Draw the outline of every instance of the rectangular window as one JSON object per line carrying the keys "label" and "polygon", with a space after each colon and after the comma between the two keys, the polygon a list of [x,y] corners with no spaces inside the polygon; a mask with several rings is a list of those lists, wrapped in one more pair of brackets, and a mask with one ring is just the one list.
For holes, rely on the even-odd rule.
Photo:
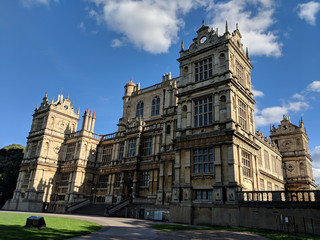
{"label": "rectangular window", "polygon": [[265,168],[270,170],[269,155],[269,153],[265,150],[264,149],[264,154]]}
{"label": "rectangular window", "polygon": [[268,191],[272,191],[272,183],[271,182],[267,182],[267,189]]}
{"label": "rectangular window", "polygon": [[241,155],[242,159],[242,163],[243,175],[246,177],[251,177],[251,154],[243,150],[242,149]]}
{"label": "rectangular window", "polygon": [[59,182],[59,186],[68,186],[69,182],[69,179],[70,173],[64,173],[66,174],[62,174],[60,184]]}
{"label": "rectangular window", "polygon": [[112,151],[113,149],[112,145],[110,146],[104,146],[102,152],[102,160],[100,161],[105,162],[110,162],[112,157]]}
{"label": "rectangular window", "polygon": [[128,146],[127,157],[134,157],[136,152],[136,138],[131,138],[133,139],[129,139],[128,144]]}
{"label": "rectangular window", "polygon": [[109,176],[107,175],[101,175],[100,177],[99,175],[98,188],[107,188],[108,186],[108,180]]}
{"label": "rectangular window", "polygon": [[75,157],[74,156],[76,145],[76,143],[71,143],[73,144],[69,144],[67,145],[66,160],[71,160]]}
{"label": "rectangular window", "polygon": [[118,188],[119,186],[120,188],[121,177],[121,173],[117,173],[115,177],[115,180],[114,187]]}
{"label": "rectangular window", "polygon": [[31,158],[32,158],[36,156],[37,146],[38,146],[38,142],[35,142],[31,143],[30,159]]}
{"label": "rectangular window", "polygon": [[151,114],[152,116],[159,115],[160,111],[160,99],[159,97],[155,97],[152,101],[152,109]]}
{"label": "rectangular window", "polygon": [[124,142],[121,142],[119,148],[119,160],[122,160],[123,159],[124,149]]}
{"label": "rectangular window", "polygon": [[264,191],[265,190],[264,183],[264,179],[261,179],[260,177],[260,191]]}
{"label": "rectangular window", "polygon": [[143,171],[142,174],[142,186],[149,187],[149,178],[150,174],[149,171]]}
{"label": "rectangular window", "polygon": [[280,158],[279,160],[277,156],[276,158],[277,162],[277,167],[278,165],[277,169],[278,171],[277,172],[281,177],[283,174],[282,170],[283,172],[282,167],[282,162]]}
{"label": "rectangular window", "polygon": [[212,190],[196,190],[195,192],[195,196],[196,200],[212,200]]}
{"label": "rectangular window", "polygon": [[210,97],[195,101],[194,102],[194,126],[197,127],[205,126],[210,125],[213,123],[213,111],[212,96],[210,96]]}
{"label": "rectangular window", "polygon": [[44,121],[44,117],[40,118],[38,118],[37,121],[36,129],[34,130],[38,131],[42,129],[43,121]]}
{"label": "rectangular window", "polygon": [[275,191],[279,191],[279,186],[278,185],[274,185],[275,189]]}
{"label": "rectangular window", "polygon": [[247,106],[244,102],[239,99],[238,102],[238,111],[239,123],[241,127],[245,130],[247,130]]}
{"label": "rectangular window", "polygon": [[214,162],[213,153],[213,149],[211,148],[207,148],[203,149],[195,149],[193,152],[193,171],[195,174],[208,173],[213,173],[213,160]]}
{"label": "rectangular window", "polygon": [[29,172],[25,172],[24,178],[23,181],[22,186],[27,187],[28,187],[30,177],[30,173]]}
{"label": "rectangular window", "polygon": [[263,167],[261,166],[263,166],[262,161],[262,150],[258,152],[259,156],[258,154],[258,158],[259,166]]}
{"label": "rectangular window", "polygon": [[195,63],[195,82],[202,81],[208,79],[212,77],[212,71],[213,67],[212,62],[212,57],[209,58]]}
{"label": "rectangular window", "polygon": [[146,137],[148,138],[144,138],[142,141],[142,156],[151,156],[152,152],[152,137]]}
{"label": "rectangular window", "polygon": [[275,173],[277,173],[277,165],[276,167],[277,164],[276,157],[272,155],[271,154],[272,167],[272,171]]}
{"label": "rectangular window", "polygon": [[243,66],[236,60],[236,75],[238,79],[239,82],[244,86],[245,86],[245,71]]}

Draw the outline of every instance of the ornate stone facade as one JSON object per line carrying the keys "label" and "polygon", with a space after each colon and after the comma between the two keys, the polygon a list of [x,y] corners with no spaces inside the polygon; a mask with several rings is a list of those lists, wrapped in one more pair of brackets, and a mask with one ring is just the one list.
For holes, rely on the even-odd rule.
{"label": "ornate stone facade", "polygon": [[76,131],[80,113],[75,113],[69,98],[65,99],[61,96],[55,101],[49,102],[46,95],[40,107],[35,110],[33,121],[14,197],[5,206],[10,209],[64,212],[69,207],[86,199],[96,203],[115,204],[130,198],[134,204],[141,204],[169,210],[173,213],[187,216],[190,207],[235,203],[237,191],[291,190],[314,189],[314,183],[308,146],[308,139],[301,119],[299,127],[293,125],[286,116],[279,126],[271,128],[271,139],[255,131],[253,94],[251,88],[251,66],[248,51],[244,52],[239,29],[229,33],[227,25],[223,35],[203,24],[189,48],[185,50],[182,42],[179,61],[180,65],[180,77],[171,79],[171,74],[164,75],[161,83],[142,89],[131,80],[125,86],[125,93],[123,99],[123,116],[119,119],[118,132],[106,135],[94,134],[95,114],[86,110],[83,117],[83,123],[80,131]]}

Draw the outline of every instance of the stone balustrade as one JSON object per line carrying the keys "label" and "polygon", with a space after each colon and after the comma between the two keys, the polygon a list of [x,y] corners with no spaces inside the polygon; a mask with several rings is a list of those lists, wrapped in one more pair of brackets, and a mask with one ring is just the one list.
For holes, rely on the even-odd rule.
{"label": "stone balustrade", "polygon": [[316,190],[312,191],[247,191],[237,192],[237,198],[238,202],[320,202],[320,192],[319,190]]}

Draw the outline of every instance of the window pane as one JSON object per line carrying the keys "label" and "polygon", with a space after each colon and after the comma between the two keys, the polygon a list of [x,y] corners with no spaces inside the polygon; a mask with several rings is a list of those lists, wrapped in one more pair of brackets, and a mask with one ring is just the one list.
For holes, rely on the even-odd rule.
{"label": "window pane", "polygon": [[204,164],[204,172],[208,172],[208,164]]}
{"label": "window pane", "polygon": [[213,172],[213,164],[211,162],[209,165],[209,172]]}

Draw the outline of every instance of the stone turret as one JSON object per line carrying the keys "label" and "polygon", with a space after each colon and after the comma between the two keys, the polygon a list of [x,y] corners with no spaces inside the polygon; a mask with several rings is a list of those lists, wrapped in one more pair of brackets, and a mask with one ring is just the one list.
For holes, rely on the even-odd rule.
{"label": "stone turret", "polygon": [[136,89],[136,84],[133,82],[132,77],[129,82],[128,81],[124,87],[125,89],[125,93],[124,98],[127,97],[131,96],[132,94]]}

